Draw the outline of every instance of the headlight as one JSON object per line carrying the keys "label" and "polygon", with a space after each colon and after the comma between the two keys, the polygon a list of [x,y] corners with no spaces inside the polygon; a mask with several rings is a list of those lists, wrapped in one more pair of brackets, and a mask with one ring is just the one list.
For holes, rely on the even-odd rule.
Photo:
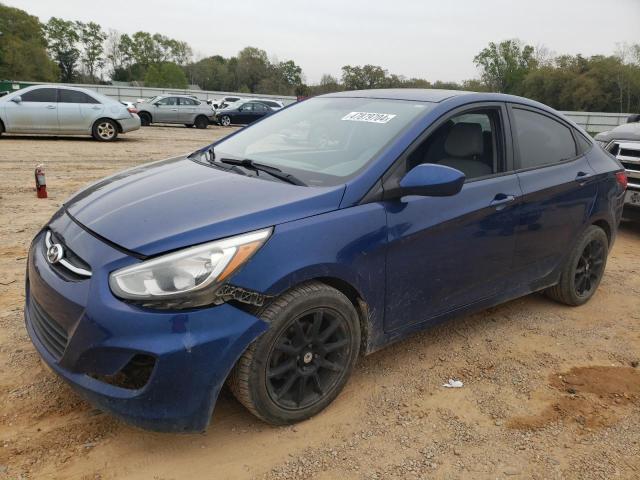
{"label": "headlight", "polygon": [[253,255],[266,241],[273,230],[268,228],[188,248],[112,272],[109,278],[110,287],[116,296],[139,303],[167,308],[185,308],[211,304],[216,289]]}

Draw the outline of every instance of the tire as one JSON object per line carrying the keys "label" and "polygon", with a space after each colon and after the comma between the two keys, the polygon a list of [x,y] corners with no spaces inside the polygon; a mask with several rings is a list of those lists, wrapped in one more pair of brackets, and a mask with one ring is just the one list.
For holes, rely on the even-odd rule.
{"label": "tire", "polygon": [[107,119],[100,119],[95,122],[92,131],[92,135],[96,140],[104,142],[108,142],[113,141],[117,138],[118,134],[118,126],[113,120]]}
{"label": "tire", "polygon": [[194,124],[184,124],[186,128],[193,128],[194,126]]}
{"label": "tire", "polygon": [[205,129],[208,127],[209,123],[207,117],[203,116],[197,116],[195,120],[195,127],[198,129]]}
{"label": "tire", "polygon": [[551,298],[561,303],[572,306],[577,306],[586,303],[594,294],[603,276],[606,265],[608,249],[608,239],[604,230],[592,224],[579,238],[569,256],[562,270],[560,280],[558,284],[547,289],[545,293]]}
{"label": "tire", "polygon": [[322,283],[316,281],[303,284],[288,291],[263,308],[257,315],[270,324],[270,329],[250,345],[235,365],[229,377],[229,386],[235,397],[253,414],[264,421],[276,425],[290,424],[304,420],[318,413],[330,404],[344,387],[356,363],[360,346],[360,328],[357,311],[347,297],[337,290]]}
{"label": "tire", "polygon": [[0,121],[0,135],[1,137],[4,132],[5,132],[4,125],[2,121]]}
{"label": "tire", "polygon": [[150,125],[152,121],[152,118],[150,114],[146,112],[140,112],[139,115],[141,122],[141,126],[145,126],[145,127]]}
{"label": "tire", "polygon": [[220,119],[220,124],[223,126],[227,127],[231,125],[231,118],[227,115],[223,115]]}

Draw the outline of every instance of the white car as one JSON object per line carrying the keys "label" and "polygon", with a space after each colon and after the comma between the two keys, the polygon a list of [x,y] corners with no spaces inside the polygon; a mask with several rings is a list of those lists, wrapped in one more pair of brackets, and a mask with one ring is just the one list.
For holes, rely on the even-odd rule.
{"label": "white car", "polygon": [[17,133],[63,135],[87,134],[100,141],[114,141],[119,134],[140,129],[140,118],[117,101],[91,90],[81,88],[55,85],[37,85],[18,90],[0,98],[0,133]]}

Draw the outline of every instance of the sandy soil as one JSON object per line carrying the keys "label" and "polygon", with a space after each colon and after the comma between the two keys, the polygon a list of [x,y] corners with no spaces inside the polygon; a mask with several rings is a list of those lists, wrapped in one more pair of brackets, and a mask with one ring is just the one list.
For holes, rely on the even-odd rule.
{"label": "sandy soil", "polygon": [[[204,131],[174,127],[151,127],[127,135],[114,144],[100,144],[87,138],[63,139],[5,136],[0,139],[0,478],[158,479],[309,478],[317,479],[520,478],[640,478],[640,255],[640,226],[622,225],[602,285],[590,304],[575,309],[559,305],[542,296],[533,295],[484,312],[454,320],[361,360],[349,384],[333,405],[317,417],[293,427],[270,427],[254,418],[224,391],[206,435],[167,435],[140,431],[90,407],[43,366],[26,335],[22,315],[25,256],[30,239],[64,200],[84,184],[126,167],[191,150],[230,130],[212,127]],[[45,162],[50,199],[38,201],[33,190],[33,166]],[[448,389],[440,387],[449,377],[463,380],[464,388]]]}

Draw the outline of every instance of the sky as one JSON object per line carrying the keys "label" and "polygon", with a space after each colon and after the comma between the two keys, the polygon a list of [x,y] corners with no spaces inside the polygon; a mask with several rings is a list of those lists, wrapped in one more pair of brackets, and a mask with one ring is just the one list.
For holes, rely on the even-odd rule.
{"label": "sky", "polygon": [[165,0],[111,0],[107,3],[88,0],[0,0],[6,4],[23,9],[45,22],[52,16],[73,20],[98,22],[105,30],[113,29],[130,34],[140,30],[163,34],[190,43],[198,59],[213,55],[233,56],[247,45],[265,49],[271,59],[293,60],[302,67],[307,83],[317,83],[324,72],[340,78],[340,66],[372,64],[381,66],[391,73],[430,80],[458,81],[479,77],[472,58],[490,42],[516,38],[535,46],[544,46],[556,54],[614,54],[617,44],[640,42],[640,0],[396,0],[384,2],[369,0],[237,0],[229,1]]}

